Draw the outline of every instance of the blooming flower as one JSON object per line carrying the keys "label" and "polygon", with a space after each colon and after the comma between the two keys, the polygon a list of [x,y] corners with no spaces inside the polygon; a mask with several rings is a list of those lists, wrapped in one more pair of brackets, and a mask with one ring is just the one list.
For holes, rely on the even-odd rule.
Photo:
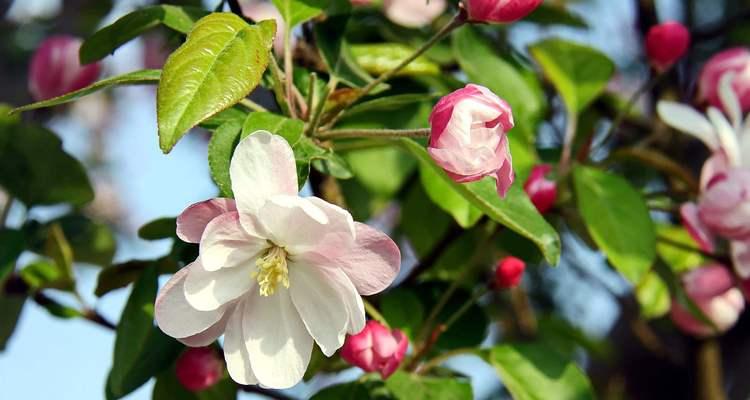
{"label": "blooming flower", "polygon": [[741,108],[744,112],[750,111],[750,49],[738,47],[725,50],[716,54],[705,64],[700,73],[698,85],[698,95],[700,99],[707,101],[715,107],[721,108],[724,102],[721,98],[719,87],[721,78],[727,73],[734,73],[734,77],[730,83],[739,100]]}
{"label": "blooming flower", "polygon": [[447,5],[445,0],[384,0],[383,5],[385,16],[394,23],[407,27],[414,28],[419,28],[428,25],[445,11]]}
{"label": "blooming flower", "polygon": [[176,366],[175,373],[179,382],[187,389],[191,391],[199,391],[211,387],[221,379],[224,368],[223,363],[216,353],[214,349],[210,347],[201,347],[199,348],[190,348],[184,351],[176,361]]}
{"label": "blooming flower", "polygon": [[698,337],[706,337],[716,333],[723,333],[735,324],[745,305],[744,299],[741,290],[734,286],[731,274],[724,266],[717,264],[712,264],[691,271],[683,277],[683,284],[687,295],[704,314],[717,328],[719,332],[714,332],[713,327],[699,320],[679,303],[673,300],[670,315],[675,324],[685,332]]}
{"label": "blooming flower", "polygon": [[541,164],[533,167],[531,172],[524,185],[524,190],[527,194],[534,205],[540,213],[545,213],[553,207],[556,200],[557,192],[557,187],[555,182],[546,178],[546,175],[551,171],[552,167],[547,164]]}
{"label": "blooming flower", "polygon": [[236,199],[215,199],[191,205],[177,219],[177,236],[188,242],[199,243],[199,258],[175,274],[160,292],[156,301],[156,321],[163,331],[190,346],[205,346],[224,333],[224,353],[230,376],[240,384],[259,384],[272,388],[289,388],[300,381],[309,363],[314,340],[328,357],[344,344],[345,335],[357,333],[365,326],[364,308],[360,296],[380,292],[392,282],[400,267],[400,250],[387,235],[364,224],[354,222],[347,211],[315,197],[303,198],[298,196],[294,155],[286,140],[264,131],[259,131],[240,141],[231,162],[230,175]]}
{"label": "blooming flower", "polygon": [[650,28],[646,37],[646,51],[652,65],[658,70],[662,71],[668,68],[678,61],[685,53],[688,49],[690,44],[690,34],[687,28],[679,22],[672,21],[668,21]]}
{"label": "blooming flower", "polygon": [[388,378],[398,367],[403,359],[408,348],[408,338],[398,329],[391,330],[374,320],[370,320],[366,324],[364,329],[357,334],[348,336],[341,352],[342,358],[351,364],[361,368],[367,372],[379,372],[383,379]]}
{"label": "blooming flower", "polygon": [[466,0],[465,2],[468,12],[469,20],[473,22],[500,23],[509,23],[521,19],[530,13],[543,3],[543,0]]}
{"label": "blooming flower", "polygon": [[662,120],[673,127],[701,139],[714,154],[703,166],[700,179],[701,195],[698,203],[686,203],[681,208],[681,214],[687,229],[704,250],[712,251],[714,247],[713,238],[715,234],[729,239],[735,268],[742,277],[750,277],[750,228],[750,117],[743,122],[739,102],[732,87],[734,73],[728,73],[721,79],[719,92],[723,107],[730,116],[730,121],[717,109],[712,106],[708,108],[707,118],[691,108],[677,103],[660,101],[657,110]]}
{"label": "blooming flower", "polygon": [[429,118],[431,129],[428,151],[437,164],[441,166],[453,180],[460,183],[475,181],[487,176],[493,177],[497,182],[497,190],[501,197],[505,196],[514,179],[511,155],[506,134],[514,125],[512,111],[509,105],[484,86],[470,84],[465,87],[445,96],[435,105]]}
{"label": "blooming flower", "polygon": [[495,286],[498,288],[505,289],[515,287],[519,285],[522,279],[524,271],[526,266],[524,261],[518,258],[510,256],[507,256],[499,261],[495,270]]}
{"label": "blooming flower", "polygon": [[45,39],[36,50],[32,58],[29,70],[29,89],[33,98],[38,101],[49,99],[88,86],[96,80],[100,73],[100,64],[96,63],[81,66],[79,60],[79,49],[82,43],[81,39],[72,36],[58,35]]}

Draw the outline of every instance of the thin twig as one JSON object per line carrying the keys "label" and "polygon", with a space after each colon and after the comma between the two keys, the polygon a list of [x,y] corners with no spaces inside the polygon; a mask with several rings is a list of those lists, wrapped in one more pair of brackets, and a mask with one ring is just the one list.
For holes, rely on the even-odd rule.
{"label": "thin twig", "polygon": [[269,110],[262,106],[249,99],[245,98],[245,99],[240,100],[239,104],[248,109],[252,111],[261,112],[268,112]]}
{"label": "thin twig", "polygon": [[304,119],[308,121],[311,117],[310,113],[313,111],[316,92],[317,90],[317,74],[313,71],[309,76],[309,83],[307,101],[307,106],[305,111],[303,114]]}
{"label": "thin twig", "polygon": [[379,322],[385,326],[390,327],[387,321],[383,315],[368,301],[363,299],[363,302],[365,310],[370,316],[373,319]]}
{"label": "thin twig", "polygon": [[417,373],[421,375],[425,375],[431,370],[436,367],[439,366],[449,359],[457,356],[471,354],[476,354],[477,349],[473,348],[460,348],[444,352],[427,361],[418,368]]}

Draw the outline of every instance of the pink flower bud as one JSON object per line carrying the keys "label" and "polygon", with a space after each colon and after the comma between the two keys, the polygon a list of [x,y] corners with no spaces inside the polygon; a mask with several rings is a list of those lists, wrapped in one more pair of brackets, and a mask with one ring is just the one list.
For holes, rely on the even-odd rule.
{"label": "pink flower bud", "polygon": [[683,277],[683,283],[686,293],[695,304],[716,326],[719,332],[715,332],[711,326],[699,320],[677,301],[673,300],[670,314],[673,321],[680,329],[689,334],[699,337],[706,337],[716,333],[723,333],[733,326],[736,322],[745,305],[742,293],[734,284],[731,274],[724,266],[717,264],[712,264],[691,271]]}
{"label": "pink flower bud", "polygon": [[497,288],[504,289],[515,287],[520,284],[526,266],[524,261],[515,257],[509,256],[500,260],[497,265],[495,272],[495,284]]}
{"label": "pink flower bud", "polygon": [[557,191],[556,182],[548,179],[545,176],[551,171],[552,167],[546,164],[541,164],[533,167],[531,172],[524,185],[524,190],[530,198],[534,205],[540,213],[545,213],[551,209],[556,201]]}
{"label": "pink flower bud", "polygon": [[698,86],[698,95],[701,100],[707,101],[712,105],[718,108],[724,108],[719,93],[719,83],[722,76],[726,73],[735,73],[734,77],[732,81],[732,87],[737,95],[743,112],[750,112],[750,49],[737,47],[729,49],[716,54],[705,64],[700,74]]}
{"label": "pink flower bud", "polygon": [[79,49],[82,43],[81,39],[71,36],[60,35],[49,37],[43,41],[37,49],[32,58],[29,70],[29,89],[34,99],[38,101],[49,99],[88,86],[96,80],[100,73],[100,64],[96,63],[81,66],[79,60]]}
{"label": "pink flower bud", "polygon": [[670,67],[680,59],[685,54],[689,47],[690,43],[690,34],[687,28],[679,22],[670,21],[651,27],[646,38],[646,52],[651,63],[657,70],[662,71]]}
{"label": "pink flower bud", "polygon": [[473,22],[498,23],[509,23],[521,19],[530,13],[543,3],[543,0],[465,0],[468,13],[469,20]]}
{"label": "pink flower bud", "polygon": [[711,231],[732,240],[741,240],[750,239],[750,170],[737,168],[723,173],[714,175],[701,195],[698,205],[698,216],[705,226]]}
{"label": "pink flower bud", "polygon": [[408,347],[408,338],[398,329],[391,330],[374,320],[369,320],[361,332],[347,337],[341,351],[342,358],[349,363],[368,372],[379,372],[383,379],[387,378],[397,369],[404,357]]}
{"label": "pink flower bud", "polygon": [[203,390],[214,385],[221,379],[223,372],[223,363],[212,347],[201,347],[199,348],[189,348],[184,351],[176,361],[176,375],[180,383],[187,389],[191,391],[198,391]]}
{"label": "pink flower bud", "polygon": [[435,105],[430,116],[431,134],[428,149],[429,153],[436,163],[442,167],[452,179],[459,183],[475,181],[487,176],[493,177],[497,182],[497,191],[503,198],[515,178],[506,134],[514,125],[512,111],[508,103],[483,86],[470,84],[444,97]]}
{"label": "pink flower bud", "polygon": [[430,0],[429,2],[425,0],[384,0],[383,4],[385,16],[394,23],[407,27],[414,28],[419,28],[428,25],[445,11],[446,7],[446,0]]}

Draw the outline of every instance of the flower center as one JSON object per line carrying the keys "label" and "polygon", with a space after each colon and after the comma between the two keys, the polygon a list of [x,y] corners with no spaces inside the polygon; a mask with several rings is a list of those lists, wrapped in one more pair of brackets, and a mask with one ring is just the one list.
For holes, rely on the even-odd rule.
{"label": "flower center", "polygon": [[280,246],[272,245],[261,258],[256,261],[257,270],[253,272],[252,277],[257,279],[259,285],[260,295],[267,296],[274,294],[280,282],[285,288],[289,288],[289,277],[287,265],[287,252]]}

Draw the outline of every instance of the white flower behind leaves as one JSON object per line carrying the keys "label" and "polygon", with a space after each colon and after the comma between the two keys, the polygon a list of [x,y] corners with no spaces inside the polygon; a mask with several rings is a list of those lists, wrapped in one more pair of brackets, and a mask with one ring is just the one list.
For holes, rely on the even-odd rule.
{"label": "white flower behind leaves", "polygon": [[395,243],[385,234],[364,224],[355,222],[346,210],[315,197],[298,197],[295,163],[292,150],[284,139],[260,130],[242,140],[235,151],[229,170],[236,199],[214,199],[189,206],[177,219],[177,233],[182,240],[200,244],[199,258],[175,274],[161,290],[156,301],[156,322],[164,332],[190,346],[205,346],[224,334],[224,351],[230,376],[239,384],[258,384],[271,388],[289,388],[301,380],[309,363],[314,340],[328,357],[342,346],[346,335],[359,332],[365,325],[365,313],[360,295],[369,295],[382,291],[393,281],[400,268],[400,252]]}

